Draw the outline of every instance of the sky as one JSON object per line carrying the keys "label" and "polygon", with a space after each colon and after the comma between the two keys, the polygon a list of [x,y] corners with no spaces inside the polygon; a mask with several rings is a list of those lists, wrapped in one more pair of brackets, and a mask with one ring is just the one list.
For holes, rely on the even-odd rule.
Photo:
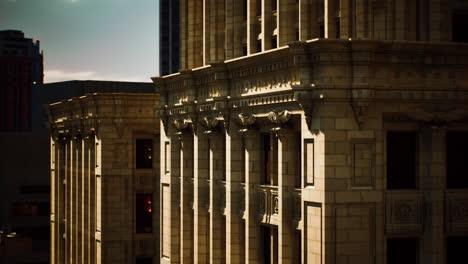
{"label": "sky", "polygon": [[159,9],[159,0],[0,0],[0,30],[14,29],[24,31],[25,37],[40,40],[41,48],[44,52],[44,78],[46,83],[69,80],[105,80],[151,82],[150,78],[159,75],[158,59]]}

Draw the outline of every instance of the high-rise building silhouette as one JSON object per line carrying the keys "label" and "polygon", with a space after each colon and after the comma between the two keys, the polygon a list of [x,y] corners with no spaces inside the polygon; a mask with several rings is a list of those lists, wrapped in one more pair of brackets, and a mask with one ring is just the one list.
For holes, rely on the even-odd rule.
{"label": "high-rise building silhouette", "polygon": [[15,30],[5,30],[0,32],[0,84],[2,88],[0,91],[0,130],[7,131],[20,131],[29,130],[31,126],[31,93],[33,85],[40,84],[43,82],[43,57],[40,51],[40,41],[25,38],[23,32]]}
{"label": "high-rise building silhouette", "polygon": [[160,0],[159,3],[160,16],[159,25],[160,30],[159,39],[159,65],[160,75],[167,75],[173,73],[178,72],[179,68],[180,55],[179,51],[180,35],[180,19],[179,0]]}

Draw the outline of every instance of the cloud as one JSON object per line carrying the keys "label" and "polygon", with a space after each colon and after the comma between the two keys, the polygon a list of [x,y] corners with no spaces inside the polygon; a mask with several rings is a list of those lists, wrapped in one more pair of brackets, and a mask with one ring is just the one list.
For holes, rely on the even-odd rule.
{"label": "cloud", "polygon": [[147,77],[143,76],[124,76],[118,75],[100,74],[96,72],[92,71],[86,71],[70,72],[59,70],[48,70],[44,71],[45,83],[65,81],[74,80],[94,80],[117,81],[140,82],[150,82],[150,76]]}
{"label": "cloud", "polygon": [[46,70],[48,71],[44,71],[44,75],[46,82],[54,82],[70,80],[84,80],[88,79],[94,75],[95,75],[95,72],[90,71],[76,72],[68,72],[60,70]]}

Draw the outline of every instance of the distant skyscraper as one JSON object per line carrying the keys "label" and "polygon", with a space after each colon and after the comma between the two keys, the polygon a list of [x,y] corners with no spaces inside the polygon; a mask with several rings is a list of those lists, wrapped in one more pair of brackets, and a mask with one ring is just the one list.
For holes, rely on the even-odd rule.
{"label": "distant skyscraper", "polygon": [[0,90],[0,130],[7,131],[29,130],[31,126],[31,89],[34,84],[41,84],[43,81],[43,57],[40,51],[40,40],[34,42],[30,39],[24,37],[24,33],[16,30],[0,31],[0,83],[2,87]]}
{"label": "distant skyscraper", "polygon": [[180,31],[179,0],[160,0],[160,58],[159,62],[160,68],[160,76],[167,75],[173,73],[178,72],[179,68],[179,53]]}

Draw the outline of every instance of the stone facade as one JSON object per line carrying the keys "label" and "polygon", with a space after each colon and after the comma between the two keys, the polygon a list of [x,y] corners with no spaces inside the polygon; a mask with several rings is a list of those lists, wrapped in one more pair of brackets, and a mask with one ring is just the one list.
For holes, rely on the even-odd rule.
{"label": "stone facade", "polygon": [[[468,8],[465,1],[332,1],[292,0],[268,1],[248,0],[245,6],[235,1],[208,0],[204,1],[181,1],[181,72],[153,79],[162,101],[157,109],[161,119],[161,238],[160,251],[162,263],[396,263],[392,257],[397,255],[411,263],[445,263],[454,235],[466,244],[468,186],[448,187],[448,139],[453,131],[468,131],[468,43],[452,43],[457,33],[450,17]],[[408,155],[400,167],[394,165],[399,156],[393,153]],[[394,150],[396,146],[407,146],[412,152]],[[408,179],[393,171],[408,173]],[[406,137],[409,143],[400,140]]]}
{"label": "stone facade", "polygon": [[159,259],[158,203],[152,204],[152,232],[136,233],[136,196],[141,193],[153,195],[152,201],[157,201],[159,194],[158,159],[151,157],[154,165],[149,168],[137,168],[136,163],[136,140],[147,139],[154,141],[153,149],[159,149],[159,122],[154,113],[154,105],[158,104],[159,96],[152,94],[136,94],[111,93],[107,94],[89,94],[52,104],[47,107],[50,122],[51,136],[51,263],[134,263],[138,257]]}

